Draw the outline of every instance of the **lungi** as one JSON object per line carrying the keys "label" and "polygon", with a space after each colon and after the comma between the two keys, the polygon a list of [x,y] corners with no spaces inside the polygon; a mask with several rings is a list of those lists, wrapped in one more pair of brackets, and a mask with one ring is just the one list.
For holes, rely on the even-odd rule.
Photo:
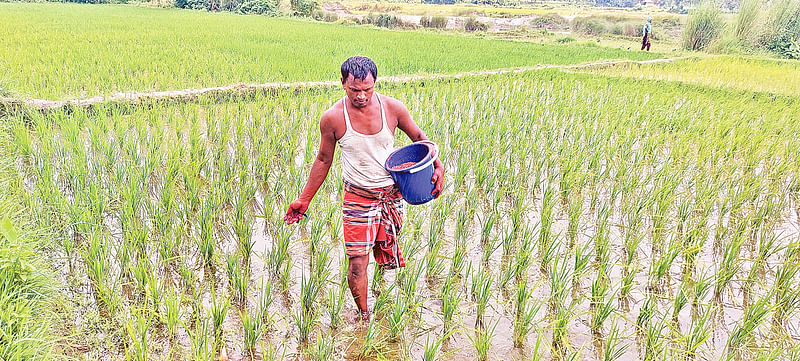
{"label": "lungi", "polygon": [[403,201],[397,184],[380,188],[368,189],[351,184],[344,181],[343,212],[344,241],[347,257],[367,255],[372,249],[376,263],[386,269],[392,269],[398,267],[405,267],[397,237],[402,229],[403,219],[402,213]]}

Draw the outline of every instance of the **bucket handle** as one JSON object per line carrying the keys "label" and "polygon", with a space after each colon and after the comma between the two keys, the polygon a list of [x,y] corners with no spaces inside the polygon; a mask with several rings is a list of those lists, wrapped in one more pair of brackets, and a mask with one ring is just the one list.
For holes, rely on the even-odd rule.
{"label": "bucket handle", "polygon": [[418,165],[407,171],[412,174],[420,171],[426,168],[438,159],[438,151],[437,154],[436,154],[427,161],[421,165]]}

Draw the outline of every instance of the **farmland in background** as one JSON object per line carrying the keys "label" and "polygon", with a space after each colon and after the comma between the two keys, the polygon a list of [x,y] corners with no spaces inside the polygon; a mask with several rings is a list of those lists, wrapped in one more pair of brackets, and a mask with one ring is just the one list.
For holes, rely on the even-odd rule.
{"label": "farmland in background", "polygon": [[671,81],[721,88],[729,88],[750,91],[771,93],[795,96],[800,96],[800,62],[770,59],[747,58],[731,56],[716,56],[718,57],[694,58],[680,60],[666,64],[617,65],[580,70],[612,76],[623,76],[644,79]]}
{"label": "farmland in background", "polygon": [[367,54],[381,64],[381,75],[458,72],[542,64],[570,64],[609,58],[652,59],[658,55],[579,45],[550,45],[490,40],[446,34],[350,27],[291,19],[204,12],[119,6],[92,7],[73,4],[56,4],[0,3],[0,15],[4,20],[0,25],[2,56],[0,83],[4,91],[21,96],[49,99],[76,98],[126,91],[170,90],[224,85],[241,82],[258,83],[278,81],[338,80],[338,68],[342,61],[353,54]]}
{"label": "farmland in background", "polygon": [[[104,104],[43,112],[29,111],[0,115],[0,263],[0,328],[0,359],[30,359],[36,354],[107,360],[216,360],[224,352],[232,359],[615,360],[796,359],[800,354],[800,115],[796,62],[730,57],[686,59],[666,64],[644,64],[381,83],[381,74],[443,73],[546,63],[565,64],[619,57],[649,58],[657,55],[583,46],[546,46],[428,33],[385,31],[288,20],[130,7],[47,4],[0,4],[0,13],[31,14],[32,18],[12,17],[14,36],[1,47],[5,83],[24,85],[22,94],[59,98],[132,90],[169,89],[255,81],[261,43],[267,54],[290,54],[259,75],[276,80],[335,80],[341,60],[354,51],[343,42],[324,40],[328,48],[293,49],[328,32],[391,42],[391,50],[364,40],[361,51],[375,57],[380,70],[377,91],[405,102],[418,124],[439,146],[447,173],[443,197],[422,206],[408,206],[400,241],[408,267],[384,273],[369,267],[373,321],[362,328],[351,322],[357,314],[346,284],[341,219],[341,175],[339,157],[301,225],[288,227],[281,221],[287,205],[302,189],[319,141],[318,122],[323,111],[344,96],[340,90],[327,88],[290,89],[125,106]],[[86,32],[86,48],[58,46],[67,29]],[[284,40],[272,33],[243,36],[273,23],[295,36]],[[190,56],[167,38],[179,35],[199,49]],[[93,64],[88,41],[104,43]],[[150,22],[164,33],[130,30]],[[23,24],[41,24],[32,36],[18,29]],[[89,22],[79,19],[91,9],[102,15]],[[166,48],[172,54],[140,59],[134,54],[157,54]],[[419,47],[431,45],[454,50],[442,53]],[[65,66],[47,62],[57,57],[61,53]],[[316,65],[298,68],[294,60]],[[397,147],[409,141],[399,133]]]}

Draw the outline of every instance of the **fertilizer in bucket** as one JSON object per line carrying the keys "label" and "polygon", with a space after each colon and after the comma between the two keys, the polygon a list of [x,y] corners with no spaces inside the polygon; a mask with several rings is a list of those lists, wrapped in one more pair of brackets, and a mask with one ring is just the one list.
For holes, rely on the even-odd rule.
{"label": "fertilizer in bucket", "polygon": [[403,197],[408,203],[416,205],[426,203],[434,198],[433,192],[435,185],[431,183],[434,169],[434,163],[438,156],[436,149],[435,144],[429,141],[419,141],[403,147],[394,151],[388,158],[385,163],[385,168],[391,175],[395,182],[398,186]]}

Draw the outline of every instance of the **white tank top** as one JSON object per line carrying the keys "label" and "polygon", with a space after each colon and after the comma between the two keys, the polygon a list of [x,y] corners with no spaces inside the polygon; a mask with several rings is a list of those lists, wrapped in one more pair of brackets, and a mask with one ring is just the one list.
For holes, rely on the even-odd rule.
{"label": "white tank top", "polygon": [[338,141],[341,148],[342,176],[344,180],[362,188],[377,188],[392,185],[394,181],[384,167],[384,163],[393,150],[394,144],[394,137],[387,124],[384,108],[379,95],[375,93],[380,106],[382,127],[378,133],[369,135],[356,132],[352,127],[346,106],[346,97],[341,100],[346,124],[346,132]]}

